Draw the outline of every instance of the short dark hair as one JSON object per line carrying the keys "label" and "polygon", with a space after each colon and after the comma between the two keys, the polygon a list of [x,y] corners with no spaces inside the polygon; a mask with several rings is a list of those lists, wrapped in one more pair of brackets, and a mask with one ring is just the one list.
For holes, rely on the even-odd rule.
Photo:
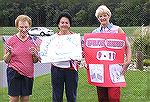
{"label": "short dark hair", "polygon": [[61,18],[64,17],[68,18],[70,23],[70,26],[72,26],[72,16],[67,12],[61,12],[59,16],[58,17],[57,22],[57,26],[59,23]]}

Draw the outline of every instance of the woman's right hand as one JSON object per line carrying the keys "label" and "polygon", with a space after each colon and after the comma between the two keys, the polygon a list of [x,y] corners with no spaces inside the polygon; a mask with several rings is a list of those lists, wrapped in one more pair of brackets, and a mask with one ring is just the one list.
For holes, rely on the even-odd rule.
{"label": "woman's right hand", "polygon": [[85,58],[82,62],[82,64],[87,70],[88,68],[88,66],[85,60]]}
{"label": "woman's right hand", "polygon": [[5,62],[5,63],[9,63],[10,62],[13,50],[13,48],[9,46],[8,45],[6,49],[5,47],[5,53],[3,58]]}

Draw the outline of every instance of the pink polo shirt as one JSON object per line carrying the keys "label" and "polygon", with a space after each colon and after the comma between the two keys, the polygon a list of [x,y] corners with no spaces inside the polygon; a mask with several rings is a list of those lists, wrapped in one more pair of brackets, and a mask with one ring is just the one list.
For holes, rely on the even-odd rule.
{"label": "pink polo shirt", "polygon": [[31,49],[29,48],[34,47],[36,47],[31,38],[30,37],[26,40],[25,41],[21,41],[17,36],[18,35],[14,35],[7,40],[7,44],[12,47],[12,55],[9,65],[8,63],[8,67],[12,67],[15,70],[22,75],[26,76],[30,78],[33,78],[34,74],[34,64],[32,60],[32,56]]}

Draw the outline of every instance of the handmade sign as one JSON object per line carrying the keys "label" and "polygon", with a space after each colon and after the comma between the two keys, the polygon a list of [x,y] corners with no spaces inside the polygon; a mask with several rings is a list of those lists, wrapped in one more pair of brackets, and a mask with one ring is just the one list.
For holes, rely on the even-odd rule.
{"label": "handmade sign", "polygon": [[124,55],[126,42],[125,44],[126,37],[125,34],[120,34],[102,33],[87,33],[85,34],[84,35],[84,48],[85,58],[87,65],[87,70],[88,80],[89,84],[91,84],[95,86],[110,87],[122,87],[126,86],[126,84],[124,76],[122,74],[122,67],[120,64],[124,63]]}
{"label": "handmade sign", "polygon": [[42,63],[55,62],[61,61],[76,60],[81,60],[82,56],[81,41],[80,34],[63,35],[59,35],[55,34],[49,37],[42,38],[42,42],[40,46],[40,56],[42,60],[41,61]]}

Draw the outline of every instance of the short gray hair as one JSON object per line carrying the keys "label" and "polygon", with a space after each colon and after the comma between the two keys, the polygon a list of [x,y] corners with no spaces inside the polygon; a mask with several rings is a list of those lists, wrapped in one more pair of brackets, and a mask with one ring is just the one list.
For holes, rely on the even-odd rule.
{"label": "short gray hair", "polygon": [[95,16],[98,18],[100,14],[105,13],[110,17],[111,17],[111,13],[109,9],[104,5],[102,5],[98,7],[95,13]]}

